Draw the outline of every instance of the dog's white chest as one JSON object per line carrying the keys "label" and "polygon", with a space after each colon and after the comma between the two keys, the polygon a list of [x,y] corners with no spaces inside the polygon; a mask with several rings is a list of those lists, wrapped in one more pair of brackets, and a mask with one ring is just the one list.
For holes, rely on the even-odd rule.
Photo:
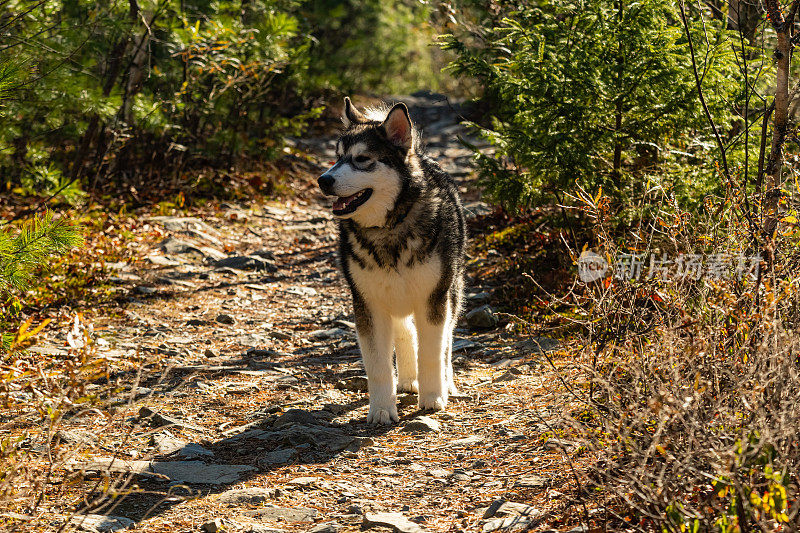
{"label": "dog's white chest", "polygon": [[392,316],[406,316],[425,305],[441,277],[441,260],[434,255],[426,261],[413,264],[410,268],[404,264],[392,269],[374,268],[370,269],[362,268],[354,262],[350,263],[352,277],[358,290],[364,297],[370,306],[388,311]]}

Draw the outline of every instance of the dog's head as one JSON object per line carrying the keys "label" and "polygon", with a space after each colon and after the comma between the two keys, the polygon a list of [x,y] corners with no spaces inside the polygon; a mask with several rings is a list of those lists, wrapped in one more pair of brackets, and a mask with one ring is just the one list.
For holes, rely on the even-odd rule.
{"label": "dog's head", "polygon": [[354,107],[349,98],[345,98],[345,108],[343,118],[345,129],[338,141],[336,150],[337,162],[318,179],[319,187],[325,195],[338,197],[333,202],[333,214],[339,218],[348,218],[363,226],[371,227],[384,225],[388,215],[394,207],[405,181],[411,179],[409,164],[416,147],[416,133],[410,119],[407,107],[402,102],[388,110],[371,110],[364,115]]}

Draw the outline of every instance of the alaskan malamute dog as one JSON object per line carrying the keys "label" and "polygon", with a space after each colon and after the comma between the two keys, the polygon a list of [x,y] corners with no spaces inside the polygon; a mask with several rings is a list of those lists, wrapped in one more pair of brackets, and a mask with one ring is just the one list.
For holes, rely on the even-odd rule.
{"label": "alaskan malamute dog", "polygon": [[[339,247],[341,267],[351,290],[359,344],[368,378],[369,398],[368,423],[387,424],[398,421],[396,390],[418,392],[419,408],[429,410],[440,410],[446,407],[449,394],[456,394],[451,359],[453,329],[461,310],[466,236],[465,222],[455,182],[439,165],[423,153],[406,105],[401,102],[389,110],[372,110],[361,113],[345,97],[344,130],[337,143],[337,163],[317,179],[321,189],[327,196],[334,196],[333,213],[339,220],[340,238]],[[394,371],[393,348],[397,363],[397,377]]]}

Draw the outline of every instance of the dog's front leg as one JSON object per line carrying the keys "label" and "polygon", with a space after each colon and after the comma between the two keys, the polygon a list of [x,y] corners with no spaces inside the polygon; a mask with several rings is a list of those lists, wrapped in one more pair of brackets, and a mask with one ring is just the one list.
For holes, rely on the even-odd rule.
{"label": "dog's front leg", "polygon": [[399,421],[396,396],[396,384],[392,356],[392,341],[393,329],[392,320],[388,313],[375,311],[362,302],[355,305],[355,310],[358,339],[363,361],[368,379],[369,401],[369,412],[367,418],[367,423],[378,424],[389,424]]}
{"label": "dog's front leg", "polygon": [[448,378],[446,369],[448,341],[447,335],[451,335],[449,305],[443,304],[440,312],[431,312],[430,309],[415,314],[419,340],[418,363],[419,403],[420,409],[441,410],[446,408],[448,400]]}

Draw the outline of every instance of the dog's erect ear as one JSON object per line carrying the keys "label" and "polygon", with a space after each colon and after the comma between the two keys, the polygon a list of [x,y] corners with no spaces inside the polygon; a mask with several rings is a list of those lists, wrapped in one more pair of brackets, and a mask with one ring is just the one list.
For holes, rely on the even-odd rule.
{"label": "dog's erect ear", "polygon": [[389,140],[396,145],[407,150],[411,149],[413,142],[413,128],[409,116],[408,109],[404,103],[397,103],[390,111],[382,124],[382,126]]}
{"label": "dog's erect ear", "polygon": [[344,98],[345,103],[344,112],[342,119],[346,128],[355,123],[362,123],[366,121],[366,119],[362,113],[358,111],[352,103],[348,96]]}

